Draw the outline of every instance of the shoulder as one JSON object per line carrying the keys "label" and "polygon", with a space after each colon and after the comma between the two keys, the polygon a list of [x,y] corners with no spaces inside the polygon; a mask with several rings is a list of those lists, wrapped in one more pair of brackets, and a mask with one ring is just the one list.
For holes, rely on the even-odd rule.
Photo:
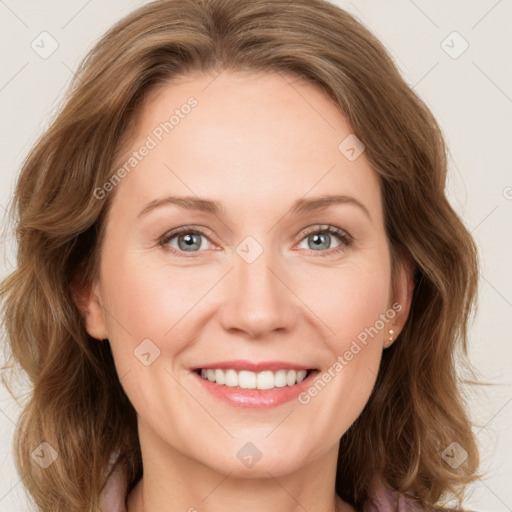
{"label": "shoulder", "polygon": [[[370,500],[364,505],[362,512],[418,512],[425,511],[425,508],[420,505],[412,496],[400,493],[394,489],[379,484],[376,489]],[[439,512],[473,512],[475,511],[456,509],[443,509],[439,508]]]}
{"label": "shoulder", "polygon": [[414,512],[423,510],[414,499],[402,494],[395,490],[388,487],[380,486],[376,488],[376,489],[370,500],[365,505],[363,508],[363,512],[382,512],[386,511],[407,512]]}
{"label": "shoulder", "polygon": [[[119,467],[116,467],[108,478],[105,486],[101,494],[100,501],[100,512],[127,512],[125,503],[126,493],[126,484],[125,479]],[[115,460],[115,455],[113,455],[111,459],[109,470],[110,470]]]}

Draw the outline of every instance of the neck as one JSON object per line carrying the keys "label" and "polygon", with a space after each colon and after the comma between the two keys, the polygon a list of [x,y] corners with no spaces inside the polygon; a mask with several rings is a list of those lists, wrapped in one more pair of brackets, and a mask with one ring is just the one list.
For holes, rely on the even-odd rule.
{"label": "neck", "polygon": [[224,512],[228,510],[242,510],[246,512],[261,512],[261,510],[278,510],[284,512],[297,512],[305,510],[309,512],[355,512],[354,508],[340,499],[334,492],[338,446],[333,446],[329,452],[309,463],[305,463],[299,468],[286,474],[272,475],[272,470],[260,471],[257,477],[236,475],[237,467],[232,471],[224,472],[217,471],[159,442],[155,437],[147,436],[140,432],[143,463],[144,475],[131,492],[127,500],[128,512],[173,512],[177,511],[198,512]]}
{"label": "neck", "polygon": [[[127,504],[127,512],[148,512],[145,505],[144,498],[144,486],[143,479],[141,479],[133,490],[129,497]],[[356,512],[356,510],[349,504],[345,502],[338,496],[336,496],[332,507],[325,510],[336,512]],[[197,512],[197,510],[193,507],[189,507],[186,512]],[[296,508],[291,508],[289,510],[304,509],[299,503]],[[317,510],[315,509],[305,509],[307,510]],[[321,511],[325,509],[317,509]]]}

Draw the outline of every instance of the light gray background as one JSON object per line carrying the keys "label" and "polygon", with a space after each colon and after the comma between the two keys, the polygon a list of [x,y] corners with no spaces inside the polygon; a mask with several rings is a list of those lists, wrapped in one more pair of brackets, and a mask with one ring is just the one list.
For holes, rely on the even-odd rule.
{"label": "light gray background", "polygon": [[[481,259],[481,284],[478,313],[472,326],[470,355],[482,378],[494,384],[486,389],[467,388],[471,415],[480,426],[475,428],[481,446],[482,470],[488,474],[471,487],[473,494],[466,507],[481,512],[512,512],[512,463],[512,388],[510,367],[512,362],[512,268],[511,220],[512,216],[512,180],[510,147],[512,143],[512,22],[512,0],[451,1],[401,0],[355,0],[335,2],[355,15],[378,36],[391,52],[404,76],[434,112],[445,134],[450,151],[449,198],[478,242]],[[0,0],[0,20],[2,65],[0,71],[1,136],[0,211],[5,222],[5,212],[22,159],[47,124],[80,60],[109,26],[145,1],[53,0]],[[3,387],[0,392],[0,511],[16,512],[29,510],[20,480],[14,469],[11,451],[11,442],[19,409]],[[0,263],[0,276],[4,276],[13,266],[13,239],[1,238],[7,250]],[[48,50],[50,41],[41,39],[44,30],[58,42],[58,48],[45,60],[31,48],[32,41]],[[464,48],[464,40],[470,45],[459,57],[452,58]],[[463,39],[449,35],[456,30]]]}

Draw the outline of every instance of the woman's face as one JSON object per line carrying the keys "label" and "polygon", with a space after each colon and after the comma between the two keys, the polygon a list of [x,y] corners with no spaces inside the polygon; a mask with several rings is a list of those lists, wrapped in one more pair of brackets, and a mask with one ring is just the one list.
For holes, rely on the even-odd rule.
{"label": "woman's face", "polygon": [[[405,321],[409,307],[408,278],[403,270],[392,283],[390,253],[385,231],[379,182],[345,119],[327,97],[312,86],[278,74],[234,74],[226,71],[217,76],[195,75],[180,79],[149,97],[137,126],[137,132],[119,157],[117,179],[94,193],[100,200],[116,189],[107,221],[99,275],[88,304],[87,327],[92,337],[109,339],[120,380],[139,417],[139,433],[143,452],[193,461],[226,474],[284,474],[336,451],[339,440],[363,410],[374,386],[383,348],[392,328],[397,336]],[[326,201],[335,196],[344,196],[340,201]]]}

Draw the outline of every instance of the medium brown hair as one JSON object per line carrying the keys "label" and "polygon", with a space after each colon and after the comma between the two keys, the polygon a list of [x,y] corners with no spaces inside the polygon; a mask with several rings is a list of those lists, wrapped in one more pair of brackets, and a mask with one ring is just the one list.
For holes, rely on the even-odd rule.
{"label": "medium brown hair", "polygon": [[[109,344],[92,339],[85,330],[83,316],[74,299],[73,286],[90,286],[97,274],[105,216],[115,191],[99,201],[92,192],[112,177],[116,157],[149,92],[191,72],[253,71],[274,72],[304,78],[332,99],[349,121],[355,135],[365,144],[365,156],[380,180],[387,234],[392,250],[394,268],[407,255],[414,263],[414,292],[409,317],[396,342],[384,352],[375,387],[362,413],[341,439],[336,485],[339,496],[359,507],[369,498],[375,475],[392,488],[415,495],[428,510],[442,500],[455,497],[462,501],[466,485],[478,478],[479,455],[460,386],[459,367],[472,371],[467,355],[467,329],[476,298],[478,269],[476,244],[445,197],[447,158],[442,133],[431,112],[403,79],[382,44],[348,12],[322,0],[162,0],[142,6],[111,28],[81,63],[62,109],[26,158],[13,196],[12,213],[16,220],[17,266],[0,287],[11,363],[26,372],[33,387],[21,415],[15,441],[15,461],[23,483],[42,512],[80,512],[97,510],[99,495],[105,483],[110,454],[119,451],[118,464],[131,489],[143,473],[135,412],[124,392],[114,366]],[[30,453],[44,440],[58,452],[59,458],[45,470],[34,463]],[[454,441],[467,451],[468,459],[455,470],[440,455]]]}

